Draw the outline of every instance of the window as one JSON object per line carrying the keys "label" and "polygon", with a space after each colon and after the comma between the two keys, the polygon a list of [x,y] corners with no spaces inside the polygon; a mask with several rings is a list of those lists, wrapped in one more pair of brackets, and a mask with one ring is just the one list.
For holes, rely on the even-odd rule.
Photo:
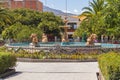
{"label": "window", "polygon": [[68,25],[71,26],[67,29],[76,29],[77,27],[77,23],[68,23]]}

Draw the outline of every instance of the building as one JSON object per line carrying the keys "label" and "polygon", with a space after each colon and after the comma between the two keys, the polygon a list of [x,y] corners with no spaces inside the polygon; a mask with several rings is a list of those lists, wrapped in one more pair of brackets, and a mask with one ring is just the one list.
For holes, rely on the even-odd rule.
{"label": "building", "polygon": [[[75,31],[79,26],[81,21],[78,17],[72,16],[67,16],[67,20],[68,20],[66,27],[67,25],[67,37],[70,42],[72,41],[76,41],[75,37],[74,39],[73,36],[73,35]],[[66,16],[65,16],[60,17],[64,20]]]}
{"label": "building", "polygon": [[[71,16],[67,16],[67,20],[68,20],[66,25],[62,26],[59,26],[64,29],[66,29],[63,27],[66,27],[67,30],[65,31],[67,31],[66,34],[64,32],[64,36],[67,37],[68,42],[79,41],[79,39],[78,38],[74,38],[73,36],[75,31],[79,26],[81,21],[80,20],[78,17]],[[63,36],[60,37],[51,35],[47,35],[49,43],[50,42],[55,42],[53,41],[58,42],[62,41],[61,37]],[[61,16],[60,14],[60,16],[63,20],[64,21],[66,16]],[[59,16],[59,15],[58,14],[58,16]]]}
{"label": "building", "polygon": [[39,11],[43,11],[43,3],[38,0],[3,0],[4,6],[5,7],[12,9],[23,8],[25,8]]}

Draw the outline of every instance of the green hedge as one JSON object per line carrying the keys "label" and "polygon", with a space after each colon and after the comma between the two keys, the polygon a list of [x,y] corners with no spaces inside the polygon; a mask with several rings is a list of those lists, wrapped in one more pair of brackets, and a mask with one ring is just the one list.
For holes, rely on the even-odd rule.
{"label": "green hedge", "polygon": [[0,74],[5,72],[6,70],[15,66],[16,64],[17,59],[16,58],[14,54],[4,52],[0,52]]}
{"label": "green hedge", "polygon": [[79,60],[97,60],[97,58],[99,54],[94,53],[86,54],[79,53],[69,54],[62,53],[56,54],[58,53],[54,54],[56,53],[50,53],[40,52],[30,53],[23,51],[20,52],[15,54],[18,58],[26,58],[39,59],[66,59]]}
{"label": "green hedge", "polygon": [[111,52],[111,53],[104,54],[100,55],[98,60],[99,64],[99,66],[103,75],[105,79],[106,80],[120,80],[120,54],[118,53]]}

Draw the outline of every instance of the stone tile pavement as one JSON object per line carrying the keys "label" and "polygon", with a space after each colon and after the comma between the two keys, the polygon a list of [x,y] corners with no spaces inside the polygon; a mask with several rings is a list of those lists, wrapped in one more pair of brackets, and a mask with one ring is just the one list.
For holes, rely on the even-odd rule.
{"label": "stone tile pavement", "polygon": [[35,63],[21,62],[17,62],[16,70],[16,74],[10,76],[4,79],[5,80],[97,80],[96,72],[98,72],[99,71],[98,64],[97,62],[46,62],[42,63],[44,62]]}

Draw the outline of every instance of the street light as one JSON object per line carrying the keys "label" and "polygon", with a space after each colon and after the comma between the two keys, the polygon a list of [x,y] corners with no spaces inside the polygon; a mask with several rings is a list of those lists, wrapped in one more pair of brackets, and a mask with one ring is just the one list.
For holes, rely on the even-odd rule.
{"label": "street light", "polygon": [[67,28],[68,30],[67,24],[68,20],[67,19],[67,0],[66,1],[65,3],[66,7],[65,5],[66,9],[66,13],[64,23],[65,23],[64,30],[65,32],[64,33],[66,42],[67,41],[68,41]]}
{"label": "street light", "polygon": [[66,18],[67,16],[67,0],[66,0],[65,4],[66,2]]}
{"label": "street light", "polygon": [[47,0],[45,0],[45,4],[47,7]]}

